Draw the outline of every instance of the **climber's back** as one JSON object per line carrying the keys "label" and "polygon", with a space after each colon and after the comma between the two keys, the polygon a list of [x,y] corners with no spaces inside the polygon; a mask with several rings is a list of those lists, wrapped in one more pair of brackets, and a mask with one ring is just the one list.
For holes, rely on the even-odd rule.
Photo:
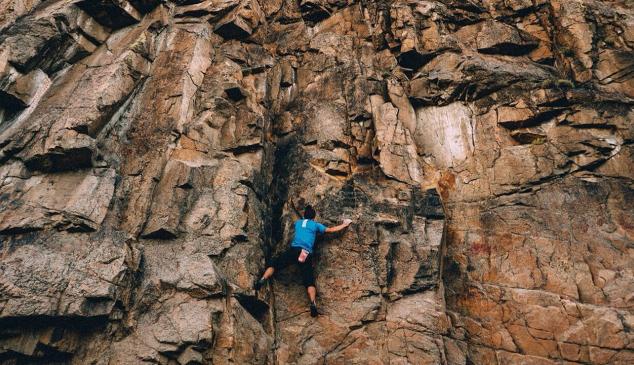
{"label": "climber's back", "polygon": [[311,253],[313,252],[313,248],[315,240],[317,234],[322,234],[326,232],[326,226],[311,219],[304,218],[295,222],[294,227],[295,231],[294,238],[291,244],[292,247],[297,247],[302,248]]}

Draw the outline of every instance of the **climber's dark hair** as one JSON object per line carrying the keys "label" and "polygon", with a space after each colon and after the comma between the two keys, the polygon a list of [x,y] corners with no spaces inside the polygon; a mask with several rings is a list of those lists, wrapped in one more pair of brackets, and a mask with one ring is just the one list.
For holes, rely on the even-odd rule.
{"label": "climber's dark hair", "polygon": [[312,206],[311,205],[307,205],[305,208],[303,217],[305,218],[303,219],[314,219],[316,216],[316,212]]}

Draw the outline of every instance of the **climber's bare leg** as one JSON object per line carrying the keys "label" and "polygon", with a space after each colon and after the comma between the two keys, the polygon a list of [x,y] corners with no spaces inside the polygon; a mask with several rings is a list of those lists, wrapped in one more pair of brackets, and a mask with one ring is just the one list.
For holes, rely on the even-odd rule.
{"label": "climber's bare leg", "polygon": [[268,267],[265,271],[262,277],[262,279],[266,280],[270,278],[274,273],[275,271],[274,267]]}
{"label": "climber's bare leg", "polygon": [[314,286],[308,286],[307,289],[307,293],[311,303],[315,303],[316,301],[316,287]]}
{"label": "climber's bare leg", "polygon": [[316,304],[316,287],[311,285],[307,287],[307,291],[309,299],[310,299],[310,313],[312,317],[316,317],[318,316],[318,312]]}
{"label": "climber's bare leg", "polygon": [[263,287],[266,281],[273,275],[275,270],[274,267],[268,267],[261,278],[255,282],[253,287],[256,291]]}

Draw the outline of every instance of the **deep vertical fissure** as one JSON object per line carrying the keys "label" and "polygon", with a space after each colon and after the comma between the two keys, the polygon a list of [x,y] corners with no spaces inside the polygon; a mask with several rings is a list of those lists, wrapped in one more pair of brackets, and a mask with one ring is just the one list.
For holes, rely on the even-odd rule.
{"label": "deep vertical fissure", "polygon": [[284,237],[284,230],[282,217],[284,212],[284,206],[288,200],[289,188],[289,181],[293,160],[293,150],[297,144],[297,140],[296,136],[292,135],[286,137],[282,137],[275,142],[274,162],[273,164],[271,186],[269,192],[268,202],[271,214],[271,221],[270,230],[267,235],[268,240],[268,247],[273,250],[267,254],[272,255],[274,248],[277,247]]}

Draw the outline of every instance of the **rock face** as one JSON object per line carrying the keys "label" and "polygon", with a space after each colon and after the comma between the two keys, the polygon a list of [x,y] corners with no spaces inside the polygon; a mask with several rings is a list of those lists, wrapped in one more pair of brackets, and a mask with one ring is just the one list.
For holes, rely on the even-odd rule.
{"label": "rock face", "polygon": [[[0,364],[448,364],[634,364],[634,13],[632,1],[562,0],[405,1],[173,0],[0,0]],[[268,286],[256,293],[251,286],[269,260],[289,245],[293,223],[308,203],[317,207],[319,221],[332,226],[349,217],[355,222],[348,230],[319,238],[315,261],[321,316],[310,318],[305,293],[295,268],[280,272]]]}

